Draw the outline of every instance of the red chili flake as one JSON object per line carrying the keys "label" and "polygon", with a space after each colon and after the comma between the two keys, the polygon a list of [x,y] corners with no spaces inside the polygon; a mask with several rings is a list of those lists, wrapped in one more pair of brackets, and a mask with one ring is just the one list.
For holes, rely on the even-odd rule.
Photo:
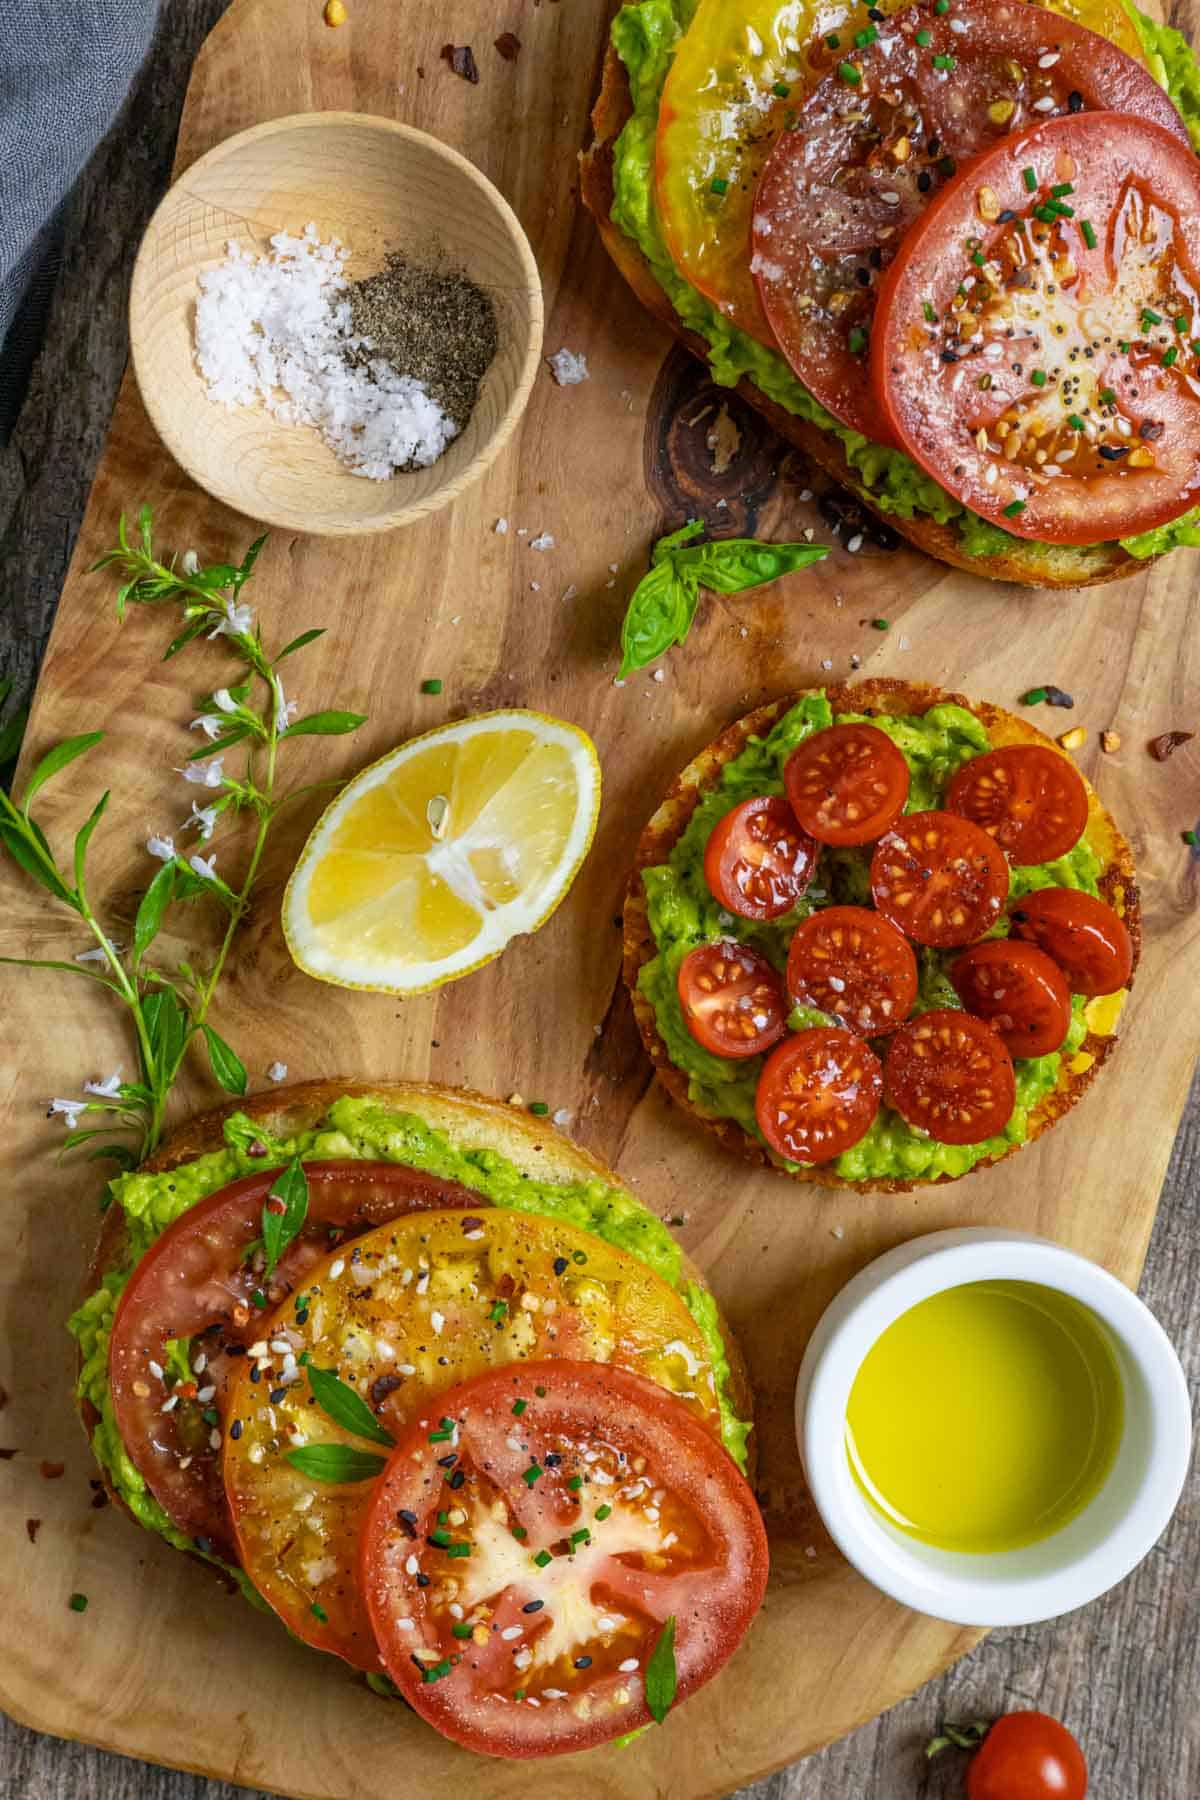
{"label": "red chili flake", "polygon": [[43,1459],[40,1463],[40,1474],[44,1479],[53,1480],[61,1478],[65,1472],[65,1463],[48,1461]]}
{"label": "red chili flake", "polygon": [[35,1544],[42,1522],[41,1518],[27,1518],[25,1522],[25,1528],[27,1533],[28,1539],[31,1544]]}
{"label": "red chili flake", "polygon": [[1162,734],[1150,740],[1147,747],[1151,756],[1159,762],[1166,762],[1176,749],[1194,739],[1195,733],[1173,730]]}
{"label": "red chili flake", "polygon": [[471,46],[457,46],[447,43],[442,48],[440,54],[454,73],[472,84],[478,84],[480,77]]}
{"label": "red chili flake", "polygon": [[505,31],[495,41],[495,47],[504,60],[511,62],[516,60],[522,48],[520,39],[512,31]]}
{"label": "red chili flake", "polygon": [[197,1383],[191,1380],[178,1383],[173,1391],[180,1399],[190,1399],[195,1398],[198,1391]]}

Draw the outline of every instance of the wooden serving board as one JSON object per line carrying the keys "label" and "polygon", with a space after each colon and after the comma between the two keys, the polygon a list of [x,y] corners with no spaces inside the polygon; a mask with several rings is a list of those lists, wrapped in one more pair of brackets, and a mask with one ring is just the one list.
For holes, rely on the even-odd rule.
{"label": "wooden serving board", "polygon": [[[719,1796],[847,1732],[939,1671],[977,1636],[899,1609],[842,1564],[815,1521],[800,1474],[791,1421],[793,1381],[807,1335],[826,1302],[865,1261],[908,1235],[963,1222],[1023,1227],[1058,1239],[1136,1281],[1196,1051],[1192,997],[1200,971],[1197,871],[1178,834],[1196,820],[1196,746],[1161,767],[1144,750],[1150,734],[1193,723],[1200,686],[1199,562],[1185,552],[1144,576],[1073,598],[989,586],[902,552],[846,554],[757,595],[706,603],[688,646],[667,658],[664,679],[613,686],[618,621],[652,539],[691,511],[769,537],[828,530],[806,493],[808,475],[736,401],[721,432],[736,453],[718,474],[707,440],[725,400],[631,300],[577,206],[575,165],[604,42],[606,0],[537,0],[490,24],[470,0],[350,0],[348,25],[326,30],[319,0],[239,0],[199,55],[180,135],[178,171],[235,130],[298,110],[356,108],[433,130],[471,156],[502,188],[530,233],[547,293],[547,346],[586,353],[591,379],[561,390],[543,373],[519,436],[482,483],[446,512],[397,536],[337,542],[276,536],[251,591],[271,643],[318,624],[331,631],[293,667],[306,705],[356,707],[371,718],[357,738],[296,744],[296,780],[343,775],[436,720],[515,703],[577,720],[598,742],[607,786],[597,842],[574,892],[547,928],[458,986],[409,1003],[315,986],[290,966],[278,927],[279,894],[317,805],[282,826],[216,1017],[261,1086],[276,1057],[294,1077],[411,1075],[545,1098],[682,1233],[738,1328],[758,1388],[762,1491],[775,1566],[765,1610],[725,1675],[631,1750],[595,1752],[557,1773],[577,1797]],[[930,679],[1005,703],[1047,679],[1071,691],[1090,738],[1081,759],[1136,847],[1144,886],[1146,952],[1116,1063],[1063,1126],[1001,1169],[923,1194],[865,1199],[794,1185],[730,1159],[673,1113],[651,1081],[618,977],[621,887],[637,833],[671,776],[728,721],[767,698],[849,672],[855,655],[866,672]],[[479,1768],[396,1705],[382,1703],[115,1512],[89,1508],[91,1463],[71,1410],[72,1350],[64,1332],[96,1228],[99,1176],[90,1164],[58,1162],[44,1102],[133,1059],[119,1022],[96,989],[64,977],[5,970],[0,1101],[8,1173],[0,1214],[1,1437],[4,1556],[0,1701],[36,1728],[299,1797],[436,1796],[479,1777]],[[60,844],[104,785],[114,798],[93,850],[93,887],[107,918],[124,924],[148,870],[144,839],[181,821],[192,693],[225,677],[216,645],[161,664],[173,622],[144,610],[117,627],[109,581],[86,571],[113,539],[118,510],[150,501],[163,542],[220,557],[240,552],[255,530],[190,486],[158,444],[127,379],[75,553],[30,724],[26,763],[68,734],[103,727],[106,743],[49,790],[43,814]],[[0,952],[68,957],[86,944],[3,862]],[[438,58],[445,41],[473,44],[481,80],[470,86]],[[486,1772],[495,1796],[524,1794],[528,1773],[504,1764]],[[204,1072],[192,1070],[180,1111],[216,1099]],[[506,25],[522,39],[516,62],[503,60],[491,40]],[[1120,731],[1121,751],[1100,757],[1100,728]],[[419,695],[421,676],[446,682],[438,700]],[[40,1459],[67,1463],[62,1479],[43,1479]],[[527,538],[545,530],[557,548],[532,553]],[[67,1609],[73,1589],[90,1596],[85,1616]]]}

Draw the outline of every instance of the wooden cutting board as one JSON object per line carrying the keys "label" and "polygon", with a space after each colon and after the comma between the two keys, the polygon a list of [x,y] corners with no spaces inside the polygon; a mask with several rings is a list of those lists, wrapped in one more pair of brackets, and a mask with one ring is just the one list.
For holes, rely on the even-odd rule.
{"label": "wooden cutting board", "polygon": [[[815,1520],[800,1475],[791,1424],[792,1386],[807,1334],[829,1298],[865,1261],[908,1235],[963,1222],[1027,1228],[1058,1239],[1136,1281],[1196,1050],[1192,997],[1200,972],[1196,863],[1179,840],[1198,812],[1195,746],[1161,767],[1144,750],[1150,734],[1194,723],[1200,684],[1199,562],[1188,552],[1137,578],[1073,598],[991,587],[902,552],[846,554],[760,594],[706,603],[688,646],[666,660],[664,679],[613,686],[618,621],[652,539],[691,511],[769,537],[828,530],[806,493],[809,476],[739,404],[714,389],[626,294],[577,206],[575,162],[604,45],[605,0],[535,0],[486,26],[470,0],[349,0],[350,23],[328,31],[319,0],[238,0],[199,55],[179,137],[178,171],[232,132],[290,111],[356,108],[436,131],[498,182],[530,232],[547,293],[547,346],[586,354],[590,380],[561,390],[543,372],[519,436],[482,483],[449,511],[397,536],[340,543],[276,536],[261,560],[252,595],[271,643],[320,624],[330,633],[295,666],[305,706],[341,705],[371,714],[357,738],[297,744],[296,780],[342,775],[438,719],[516,702],[563,714],[595,735],[607,788],[596,846],[569,900],[545,930],[458,986],[407,1004],[315,986],[290,967],[278,928],[279,893],[317,807],[282,826],[216,1017],[261,1086],[276,1057],[292,1075],[419,1076],[545,1098],[682,1233],[739,1329],[758,1389],[764,1503],[774,1543],[772,1588],[751,1636],[720,1680],[629,1751],[597,1751],[555,1774],[586,1800],[720,1795],[806,1753],[886,1708],[972,1646],[976,1635],[903,1611],[842,1564]],[[650,1079],[618,978],[620,893],[635,836],[669,778],[726,722],[769,697],[849,672],[856,655],[864,671],[940,681],[1005,704],[1045,680],[1070,690],[1090,737],[1081,759],[1137,848],[1145,894],[1146,952],[1116,1065],[1060,1129],[1004,1167],[926,1194],[861,1199],[793,1185],[728,1158],[673,1114]],[[219,1777],[319,1800],[438,1796],[481,1777],[478,1765],[220,1590],[206,1572],[89,1500],[90,1460],[71,1411],[72,1349],[63,1331],[94,1237],[100,1180],[92,1166],[54,1160],[60,1124],[43,1118],[46,1100],[133,1060],[119,1022],[83,981],[5,970],[0,1102],[9,1171],[0,1213],[1,1446],[17,1453],[3,1463],[3,1705],[31,1726]],[[150,501],[163,542],[221,558],[242,550],[255,529],[194,490],[162,450],[127,379],[76,550],[30,723],[26,763],[67,734],[104,728],[106,743],[53,787],[43,813],[60,844],[104,785],[114,798],[93,850],[93,891],[119,925],[148,874],[145,836],[177,826],[187,809],[179,776],[193,693],[225,678],[216,646],[161,664],[172,622],[145,610],[118,628],[109,581],[86,571],[113,539],[119,509]],[[68,957],[86,945],[3,863],[0,952]],[[443,43],[473,44],[481,79],[468,85],[438,55]],[[498,1764],[485,1777],[496,1797],[524,1794],[527,1771]],[[180,1112],[215,1100],[204,1072],[191,1071]],[[522,39],[515,62],[492,48],[505,26]],[[1100,728],[1120,731],[1121,751],[1100,757]],[[441,698],[420,696],[421,676],[443,678]],[[43,1479],[39,1459],[67,1463],[62,1479]],[[557,547],[539,555],[528,539],[546,530]],[[91,1600],[82,1617],[66,1605],[75,1589]]]}

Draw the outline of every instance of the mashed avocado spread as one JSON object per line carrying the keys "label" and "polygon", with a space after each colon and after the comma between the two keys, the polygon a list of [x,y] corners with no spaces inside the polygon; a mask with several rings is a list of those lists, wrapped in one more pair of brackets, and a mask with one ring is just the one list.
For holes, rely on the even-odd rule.
{"label": "mashed avocado spread", "polygon": [[[457,1147],[447,1135],[381,1099],[345,1096],[334,1102],[320,1125],[292,1139],[273,1139],[243,1113],[226,1121],[225,1146],[164,1174],[132,1173],[119,1176],[110,1183],[113,1202],[122,1208],[130,1241],[130,1261],[119,1270],[112,1270],[68,1322],[83,1357],[77,1393],[94,1407],[100,1419],[93,1434],[93,1452],[138,1521],[177,1547],[194,1551],[193,1542],[175,1529],[127,1455],[116,1427],[108,1378],[108,1344],[116,1303],[137,1261],[164,1230],[196,1202],[242,1176],[264,1168],[262,1153],[250,1156],[250,1146],[267,1146],[267,1166],[283,1164],[297,1153],[309,1161],[359,1159],[400,1163],[473,1189],[494,1205],[570,1221],[637,1257],[679,1292],[708,1345],[720,1411],[723,1442],[743,1470],[750,1425],[737,1417],[730,1396],[731,1375],[715,1303],[709,1292],[683,1276],[680,1248],[665,1226],[627,1191],[598,1179],[556,1184],[531,1178],[501,1154],[483,1147]],[[257,1599],[247,1582],[242,1591]]]}
{"label": "mashed avocado spread", "polygon": [[[663,238],[654,197],[654,149],[661,95],[679,41],[696,10],[697,0],[634,0],[619,11],[612,26],[613,42],[627,73],[634,110],[615,145],[613,220],[637,245],[684,325],[707,341],[713,380],[732,387],[744,376],[784,409],[837,437],[850,466],[874,506],[907,519],[920,513],[940,524],[955,523],[965,555],[1006,555],[1019,540],[967,510],[902,452],[883,447],[839,423],[812,397],[782,357],[730,324],[714,306],[678,273]],[[1172,98],[1200,150],[1200,68],[1182,35],[1140,13],[1130,0],[1123,0],[1136,26],[1150,71]],[[1134,557],[1148,558],[1180,545],[1200,545],[1200,508],[1156,529],[1121,542]]]}
{"label": "mashed avocado spread", "polygon": [[[703,871],[704,850],[713,826],[734,805],[757,794],[783,794],[782,765],[800,742],[831,723],[862,719],[860,714],[833,714],[825,694],[812,692],[783,715],[765,738],[752,737],[743,752],[724,766],[719,780],[706,790],[665,864],[643,870],[649,921],[659,952],[641,971],[638,986],[654,1007],[658,1028],[672,1062],[688,1076],[690,1101],[704,1114],[732,1119],[761,1143],[753,1108],[763,1057],[733,1061],[710,1054],[693,1039],[684,1022],[675,984],[681,962],[696,944],[725,937],[752,944],[782,971],[796,923],[824,905],[869,903],[869,849],[823,849],[811,887],[796,908],[780,919],[762,924],[723,912],[708,890]],[[1074,1054],[1086,1035],[1082,997],[1074,995],[1072,1023],[1062,1050],[1040,1058],[1016,1060],[1016,1106],[1004,1133],[974,1145],[950,1146],[919,1134],[884,1105],[864,1138],[832,1162],[832,1171],[847,1180],[886,1179],[916,1180],[964,1174],[983,1158],[998,1156],[1027,1139],[1029,1113],[1057,1085],[1063,1058]],[[921,717],[871,716],[870,722],[891,737],[904,754],[912,778],[907,811],[938,809],[949,781],[963,763],[991,747],[984,725],[964,708],[939,704]],[[1011,869],[1010,897],[1048,886],[1074,887],[1096,895],[1100,862],[1084,837],[1068,855],[1049,864]],[[961,1004],[945,972],[953,953],[919,950],[920,987],[914,1012]],[[824,1021],[822,1015],[797,1011],[789,1020],[795,1030]],[[990,935],[1004,935],[1001,924]]]}

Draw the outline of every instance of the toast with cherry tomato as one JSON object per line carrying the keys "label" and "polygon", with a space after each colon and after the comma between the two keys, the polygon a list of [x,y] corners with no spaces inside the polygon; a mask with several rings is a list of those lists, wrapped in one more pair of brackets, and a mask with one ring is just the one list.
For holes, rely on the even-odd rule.
{"label": "toast with cherry tomato", "polygon": [[1022,0],[918,0],[906,6],[817,8],[802,0],[635,0],[616,15],[580,186],[609,252],[645,306],[815,464],[932,557],[983,576],[1043,587],[1077,588],[1122,578],[1167,549],[1200,542],[1200,173],[1195,68],[1180,35],[1144,17],[1129,0],[1091,0],[1056,11]]}
{"label": "toast with cherry tomato", "polygon": [[1017,715],[925,685],[880,679],[782,698],[736,721],[685,768],[642,833],[624,908],[624,973],[645,1047],[670,1098],[733,1151],[804,1181],[862,1190],[905,1191],[999,1162],[1066,1116],[1111,1054],[1140,950],[1140,905],[1131,849],[1092,787],[1059,746]]}
{"label": "toast with cherry tomato", "polygon": [[196,1118],[141,1169],[115,1179],[87,1296],[71,1323],[80,1346],[79,1409],[111,1496],[145,1526],[232,1577],[299,1639],[395,1691],[443,1734],[482,1754],[528,1758],[584,1749],[640,1728],[713,1677],[741,1640],[761,1600],[767,1573],[766,1537],[746,1472],[753,1464],[750,1394],[741,1358],[707,1288],[668,1232],[598,1161],[523,1108],[428,1084],[309,1082]]}

